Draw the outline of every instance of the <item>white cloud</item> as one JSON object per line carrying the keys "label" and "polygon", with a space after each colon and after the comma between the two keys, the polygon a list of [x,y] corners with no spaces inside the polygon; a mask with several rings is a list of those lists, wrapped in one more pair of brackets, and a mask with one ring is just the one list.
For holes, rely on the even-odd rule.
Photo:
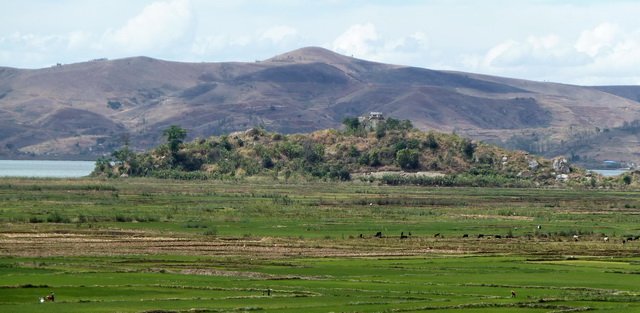
{"label": "white cloud", "polygon": [[544,36],[530,36],[524,41],[509,40],[497,45],[489,50],[484,57],[482,64],[485,67],[505,68],[514,67],[524,67],[541,66],[545,67],[572,66],[583,65],[588,63],[590,58],[579,51],[577,51],[561,40],[559,36],[553,34]]}
{"label": "white cloud", "polygon": [[593,57],[594,57],[613,45],[619,36],[621,31],[618,26],[610,23],[603,23],[592,29],[583,31],[580,36],[575,45],[576,50],[583,52]]}
{"label": "white cloud", "polygon": [[136,16],[132,18],[122,27],[113,31],[107,31],[105,35],[105,44],[115,44],[118,48],[128,52],[135,53],[148,51],[152,49],[164,48],[184,37],[189,31],[193,24],[190,3],[186,0],[172,0],[155,2],[147,6]]}
{"label": "white cloud", "polygon": [[371,22],[366,24],[356,24],[352,26],[346,31],[334,40],[333,45],[333,49],[334,51],[348,55],[352,55],[359,58],[370,58],[374,48],[372,47],[378,39],[378,34],[375,27]]}
{"label": "white cloud", "polygon": [[233,36],[220,35],[216,36],[196,37],[191,47],[191,52],[197,55],[202,56],[211,54],[225,49],[241,47],[248,47],[253,41],[253,37],[244,35]]}
{"label": "white cloud", "polygon": [[[0,66],[43,67],[59,62],[68,63],[103,57],[116,58],[139,55],[178,61],[250,61],[262,59],[304,46],[323,46],[344,54],[375,61],[432,68],[474,72],[539,80],[550,80],[571,83],[595,83],[618,84],[640,82],[640,25],[636,14],[640,9],[640,1],[619,0],[601,1],[553,1],[525,0],[507,4],[504,0],[476,1],[470,0],[448,1],[360,1],[326,0],[321,1],[279,0],[252,1],[242,0],[111,0],[107,2],[66,0],[62,1],[9,1],[0,11]],[[545,16],[545,22],[541,24],[539,16]]]}
{"label": "white cloud", "polygon": [[427,35],[420,31],[416,31],[408,35],[395,36],[390,38],[386,38],[378,33],[375,26],[372,23],[352,25],[343,33],[334,40],[331,48],[335,51],[339,53],[373,61],[404,65],[416,65],[427,60],[432,59],[433,52],[428,50],[428,42]]}
{"label": "white cloud", "polygon": [[593,62],[589,65],[588,69],[593,72],[605,77],[618,75],[629,78],[631,77],[636,81],[640,81],[640,74],[637,70],[640,66],[640,28],[633,31],[628,31],[615,24],[607,23],[603,23],[592,29],[583,31],[580,37],[576,43],[576,49],[583,51],[593,56]]}
{"label": "white cloud", "polygon": [[281,25],[282,26],[278,26],[272,27],[263,32],[260,39],[264,40],[268,40],[275,44],[279,43],[287,39],[295,37],[299,32],[294,28],[289,26],[285,26]]}
{"label": "white cloud", "polygon": [[81,49],[87,46],[87,45],[91,45],[91,42],[93,39],[91,34],[87,32],[81,31],[74,31],[70,33],[69,33],[67,37],[67,48],[73,50],[77,49]]}
{"label": "white cloud", "polygon": [[603,50],[601,49],[589,68],[591,71],[599,73],[603,76],[612,76],[619,75],[625,77],[635,77],[635,81],[640,81],[640,74],[637,69],[640,68],[640,31],[633,33],[625,33],[619,40],[611,42],[607,49]]}
{"label": "white cloud", "polygon": [[[45,35],[30,33],[25,33],[15,32],[8,36],[0,38],[0,44],[3,48],[0,54],[0,62],[6,62],[18,60],[22,63],[15,64],[19,67],[22,66],[27,66],[30,64],[37,64],[40,66],[48,66],[55,63],[47,60],[50,59],[49,54],[51,50],[58,51],[65,51],[68,41],[67,36],[61,35]],[[63,62],[60,59],[56,62]]]}
{"label": "white cloud", "polygon": [[527,78],[537,80],[552,80],[568,83],[594,85],[599,84],[611,84],[612,79],[617,77],[617,84],[637,84],[640,80],[640,73],[636,72],[640,65],[640,29],[630,32],[615,24],[603,23],[592,28],[581,31],[573,40],[565,40],[554,34],[543,36],[530,36],[525,40],[508,40],[498,44],[486,51],[485,55],[468,55],[461,58],[461,63],[469,67],[469,71],[481,72],[505,76],[511,76]]}
{"label": "white cloud", "polygon": [[385,50],[390,51],[414,53],[426,48],[427,37],[424,33],[420,32],[415,32],[413,34],[393,40],[385,42],[384,47]]}

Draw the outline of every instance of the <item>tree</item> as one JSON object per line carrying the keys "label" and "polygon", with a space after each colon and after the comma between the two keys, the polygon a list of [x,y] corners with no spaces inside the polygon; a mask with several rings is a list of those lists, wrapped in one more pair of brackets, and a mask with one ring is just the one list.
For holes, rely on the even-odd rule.
{"label": "tree", "polygon": [[434,150],[438,149],[439,145],[433,133],[431,132],[430,131],[425,142],[425,146],[432,150]]}
{"label": "tree", "polygon": [[187,135],[187,131],[179,126],[175,125],[171,125],[171,126],[163,131],[163,136],[166,137],[167,142],[169,145],[170,150],[174,155],[178,150],[180,146],[183,142]]}
{"label": "tree", "polygon": [[120,149],[112,152],[112,156],[114,159],[116,164],[121,165],[131,162],[131,160],[135,158],[135,152],[133,152],[127,144]]}
{"label": "tree", "polygon": [[386,129],[391,130],[398,130],[400,127],[400,121],[396,119],[390,117],[386,119],[385,124]]}
{"label": "tree", "polygon": [[108,176],[112,174],[111,160],[110,158],[103,156],[99,157],[96,161],[95,168],[92,174],[95,175],[99,175],[103,174]]}
{"label": "tree", "polygon": [[355,132],[360,126],[360,122],[358,118],[356,117],[351,117],[353,118],[347,117],[345,118],[344,118],[342,122],[349,131],[353,131]]}
{"label": "tree", "polygon": [[386,128],[385,123],[378,123],[375,130],[376,138],[379,139],[383,138],[386,134]]}
{"label": "tree", "polygon": [[399,128],[402,130],[409,130],[413,129],[413,125],[411,121],[409,120],[404,120],[400,122]]}
{"label": "tree", "polygon": [[136,153],[130,149],[127,144],[120,149],[112,152],[112,156],[115,164],[118,169],[118,174],[125,174],[129,175],[133,174],[137,174],[140,172],[140,168]]}
{"label": "tree", "polygon": [[262,158],[262,167],[268,169],[272,168],[274,165],[273,160],[268,155],[264,155]]}
{"label": "tree", "polygon": [[419,154],[418,150],[412,149],[400,149],[396,154],[396,161],[401,168],[404,170],[418,169],[419,165]]}
{"label": "tree", "polygon": [[470,140],[465,138],[462,142],[461,149],[464,156],[468,159],[472,158],[476,148],[475,144]]}

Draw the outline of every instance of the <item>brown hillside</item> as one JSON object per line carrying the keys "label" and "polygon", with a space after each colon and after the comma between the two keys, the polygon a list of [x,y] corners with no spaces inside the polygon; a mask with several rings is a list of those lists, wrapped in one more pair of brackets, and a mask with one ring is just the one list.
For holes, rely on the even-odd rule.
{"label": "brown hillside", "polygon": [[[111,151],[122,144],[125,136],[136,149],[146,149],[160,143],[162,130],[173,123],[188,129],[190,138],[217,135],[261,125],[270,131],[292,133],[339,127],[345,117],[362,115],[374,110],[399,119],[410,119],[418,128],[454,131],[459,134],[545,155],[580,153],[581,159],[601,159],[603,150],[616,155],[616,159],[640,162],[640,148],[635,134],[627,132],[623,139],[597,142],[598,149],[573,145],[586,138],[591,141],[600,138],[597,130],[613,129],[640,119],[640,106],[633,87],[585,87],[513,79],[466,73],[441,71],[371,62],[337,54],[323,48],[311,47],[288,52],[260,62],[244,63],[181,63],[138,57],[115,60],[98,60],[34,70],[0,68],[0,157],[70,157],[91,159]],[[84,144],[55,146],[56,138],[72,142],[74,137]]]}

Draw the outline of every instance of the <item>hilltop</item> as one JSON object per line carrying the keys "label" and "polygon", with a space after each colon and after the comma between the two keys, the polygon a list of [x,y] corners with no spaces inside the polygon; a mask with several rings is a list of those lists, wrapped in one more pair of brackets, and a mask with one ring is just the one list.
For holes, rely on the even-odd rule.
{"label": "hilltop", "polygon": [[344,130],[328,129],[305,134],[282,135],[255,128],[226,135],[200,138],[185,143],[180,140],[180,136],[144,153],[135,153],[125,146],[113,154],[113,158],[103,158],[98,161],[93,175],[113,177],[145,176],[182,179],[236,179],[256,176],[286,181],[290,179],[313,180],[347,180],[378,181],[389,184],[398,184],[494,186],[538,186],[569,182],[590,187],[603,182],[603,178],[570,165],[565,159],[548,160],[519,151],[509,151],[493,145],[476,142],[456,135],[416,130],[408,120],[401,121],[391,118],[384,120],[374,120],[347,118],[344,122],[346,126]]}
{"label": "hilltop", "polygon": [[342,55],[317,47],[307,47],[255,62],[199,63],[172,62],[143,57],[109,60],[103,59],[33,70],[0,67],[0,156],[22,158],[79,158],[92,159],[109,154],[127,141],[134,150],[148,149],[162,142],[161,131],[171,125],[180,125],[188,130],[190,138],[220,135],[257,126],[272,132],[288,134],[340,127],[343,118],[377,111],[399,119],[409,119],[418,129],[448,132],[514,149],[519,149],[549,157],[563,155],[577,161],[621,160],[639,162],[638,129],[629,126],[640,121],[638,89],[634,86],[586,87],[544,82],[538,82],[459,72],[442,71],[372,62]]}

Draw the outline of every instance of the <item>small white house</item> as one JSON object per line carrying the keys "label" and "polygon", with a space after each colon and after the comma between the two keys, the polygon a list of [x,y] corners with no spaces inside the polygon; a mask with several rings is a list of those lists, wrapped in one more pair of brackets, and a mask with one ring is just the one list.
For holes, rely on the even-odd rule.
{"label": "small white house", "polygon": [[384,118],[382,112],[370,112],[369,116],[369,120],[384,120]]}

